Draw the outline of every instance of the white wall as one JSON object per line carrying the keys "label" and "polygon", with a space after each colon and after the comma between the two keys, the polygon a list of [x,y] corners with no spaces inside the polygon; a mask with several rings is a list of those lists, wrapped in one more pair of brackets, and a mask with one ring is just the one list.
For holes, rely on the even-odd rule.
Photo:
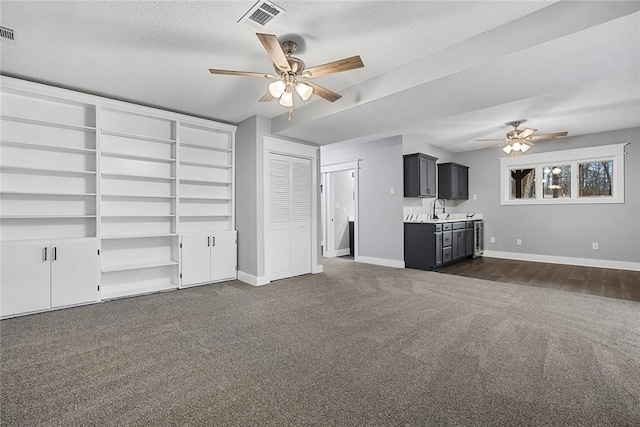
{"label": "white wall", "polygon": [[[403,186],[402,137],[398,136],[367,143],[339,143],[321,147],[321,162],[323,166],[351,160],[360,160],[359,181],[358,193],[359,197],[359,261],[398,267],[404,266],[403,207]],[[394,193],[390,194],[393,187]]]}

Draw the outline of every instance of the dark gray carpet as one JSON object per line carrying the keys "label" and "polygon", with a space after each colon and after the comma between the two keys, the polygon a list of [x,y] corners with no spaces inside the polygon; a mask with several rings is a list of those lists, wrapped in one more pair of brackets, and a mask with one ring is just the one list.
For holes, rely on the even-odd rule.
{"label": "dark gray carpet", "polygon": [[333,259],[325,263],[325,273],[284,280],[257,289],[235,281],[1,321],[1,422],[3,426],[68,425],[237,425],[511,425],[640,425],[640,303],[413,270],[400,270]]}

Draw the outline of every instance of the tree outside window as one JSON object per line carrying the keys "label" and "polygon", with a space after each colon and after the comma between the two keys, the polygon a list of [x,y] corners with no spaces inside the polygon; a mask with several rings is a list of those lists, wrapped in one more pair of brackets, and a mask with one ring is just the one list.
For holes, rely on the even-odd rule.
{"label": "tree outside window", "polygon": [[611,196],[612,192],[613,160],[607,161],[599,161],[579,164],[579,197],[588,197]]}
{"label": "tree outside window", "polygon": [[543,166],[543,198],[564,198],[571,197],[571,165],[552,165],[552,166]]}

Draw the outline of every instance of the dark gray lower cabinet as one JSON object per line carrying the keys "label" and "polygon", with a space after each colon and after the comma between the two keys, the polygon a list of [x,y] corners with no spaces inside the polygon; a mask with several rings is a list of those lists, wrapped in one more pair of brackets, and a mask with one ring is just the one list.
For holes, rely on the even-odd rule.
{"label": "dark gray lower cabinet", "polygon": [[426,270],[433,270],[456,261],[469,257],[473,255],[473,221],[460,221],[447,223],[404,223],[404,247],[405,267]]}

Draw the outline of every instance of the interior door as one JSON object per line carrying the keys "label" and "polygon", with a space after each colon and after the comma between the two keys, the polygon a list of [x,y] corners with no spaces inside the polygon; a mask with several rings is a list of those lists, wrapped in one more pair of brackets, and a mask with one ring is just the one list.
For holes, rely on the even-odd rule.
{"label": "interior door", "polygon": [[231,280],[236,278],[236,261],[237,257],[236,242],[236,231],[227,231],[225,232],[216,232],[211,235],[211,244],[210,275],[211,281]]}
{"label": "interior door", "polygon": [[211,280],[211,247],[212,239],[209,233],[191,233],[181,235],[181,245],[182,243],[181,256],[182,278],[181,287],[208,282]]}
{"label": "interior door", "polygon": [[311,164],[309,159],[291,158],[291,241],[291,276],[311,273]]}
{"label": "interior door", "polygon": [[98,266],[97,239],[84,239],[80,241],[68,241],[53,243],[51,247],[51,307],[60,307],[98,301],[98,285],[97,272]]}
{"label": "interior door", "polygon": [[4,316],[41,310],[50,308],[51,303],[50,268],[50,262],[51,250],[48,243],[36,242],[3,242],[1,246],[0,305],[0,315]]}
{"label": "interior door", "polygon": [[270,153],[269,158],[267,175],[269,182],[268,219],[268,232],[266,244],[266,272],[270,280],[275,280],[291,276],[291,246],[292,240],[291,233],[291,157]]}

